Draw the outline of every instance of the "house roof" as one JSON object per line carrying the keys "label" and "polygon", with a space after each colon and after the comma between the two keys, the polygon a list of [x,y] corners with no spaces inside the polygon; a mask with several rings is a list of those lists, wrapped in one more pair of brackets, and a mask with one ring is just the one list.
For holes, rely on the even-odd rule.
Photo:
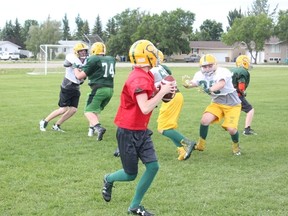
{"label": "house roof", "polygon": [[280,44],[286,41],[280,41],[279,38],[275,37],[273,37],[269,38],[269,39],[265,41],[265,44],[269,45],[273,45]]}
{"label": "house roof", "polygon": [[75,45],[77,43],[83,43],[83,41],[79,40],[71,41],[65,40],[61,40],[57,42],[61,45],[70,46],[71,46],[71,47]]}
{"label": "house roof", "polygon": [[190,47],[194,48],[205,49],[214,49],[212,50],[219,49],[232,49],[236,48],[233,46],[229,46],[220,41],[191,41],[190,43]]}
{"label": "house roof", "polygon": [[19,46],[16,44],[9,41],[0,41],[0,46],[5,44],[9,44],[14,46],[18,48],[21,48],[21,46]]}

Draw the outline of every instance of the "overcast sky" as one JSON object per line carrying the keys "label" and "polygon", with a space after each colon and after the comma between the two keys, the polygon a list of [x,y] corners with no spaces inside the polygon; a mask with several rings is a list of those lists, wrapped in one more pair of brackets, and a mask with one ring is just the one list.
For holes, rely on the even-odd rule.
{"label": "overcast sky", "polygon": [[[103,25],[106,25],[107,20],[129,8],[130,9],[135,9],[139,8],[142,11],[150,12],[150,14],[159,14],[163,11],[171,11],[180,8],[185,11],[189,11],[195,13],[195,21],[193,26],[194,30],[200,26],[206,19],[214,20],[222,23],[223,30],[226,30],[226,26],[228,26],[227,16],[229,11],[236,9],[239,10],[241,7],[242,13],[247,12],[247,8],[251,8],[252,3],[255,0],[200,0],[196,1],[190,0],[147,0],[143,1],[135,0],[105,0],[101,1],[93,0],[85,0],[81,1],[69,0],[48,1],[34,0],[1,0],[0,25],[1,30],[5,25],[6,21],[10,21],[10,19],[14,25],[16,17],[21,25],[23,25],[25,20],[32,19],[36,20],[40,23],[46,21],[49,15],[52,20],[62,21],[66,12],[68,18],[71,31],[75,30],[75,19],[79,13],[83,21],[88,20],[90,29],[93,28],[96,18],[99,15]],[[278,10],[288,10],[288,0],[268,0],[268,4],[270,5],[270,11],[272,11],[278,3]]]}

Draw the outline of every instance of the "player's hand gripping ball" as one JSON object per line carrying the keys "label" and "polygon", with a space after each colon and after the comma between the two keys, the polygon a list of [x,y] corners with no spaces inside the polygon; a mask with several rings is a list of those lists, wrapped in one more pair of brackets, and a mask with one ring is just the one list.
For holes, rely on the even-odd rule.
{"label": "player's hand gripping ball", "polygon": [[[171,83],[175,86],[175,91],[176,89],[177,88],[176,81],[173,76],[169,75],[170,76],[166,76],[161,82],[162,85],[171,84]],[[172,100],[174,97],[176,93],[174,90],[173,94],[172,92],[167,94],[163,96],[162,101],[166,103]]]}

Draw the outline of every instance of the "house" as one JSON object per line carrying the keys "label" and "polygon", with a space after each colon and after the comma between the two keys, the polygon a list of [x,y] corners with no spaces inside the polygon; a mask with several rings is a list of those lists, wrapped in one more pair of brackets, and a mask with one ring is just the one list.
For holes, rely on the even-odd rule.
{"label": "house", "polygon": [[40,50],[39,59],[44,60],[52,60],[56,57],[60,55],[62,55],[64,56],[69,53],[73,53],[74,52],[73,47],[74,49],[75,44],[80,43],[84,43],[84,42],[79,40],[75,41],[62,40],[58,41],[58,44],[44,44],[40,45]]}
{"label": "house", "polygon": [[21,47],[16,44],[13,43],[9,41],[0,41],[0,52],[3,53],[3,52],[8,53],[20,53],[20,49]]}
{"label": "house", "polygon": [[[184,54],[172,55],[171,57],[177,61],[182,61],[186,58],[193,54],[197,54],[201,56],[208,53],[212,54],[216,57],[218,62],[231,62],[235,61],[240,54],[244,54],[250,56],[250,54],[246,48],[243,44],[237,44],[229,46],[220,41],[191,41],[190,44],[191,51],[188,55]],[[257,59],[257,63],[272,62],[276,63],[283,62],[288,62],[288,42],[281,41],[277,38],[273,37],[266,41],[264,47],[264,51],[258,52]]]}
{"label": "house", "polygon": [[281,41],[277,38],[275,37],[273,37],[271,38],[265,42],[264,57],[264,62],[272,62],[276,63],[283,62],[288,62],[288,41]]}
{"label": "house", "polygon": [[22,50],[20,45],[19,47],[18,45],[13,43],[9,41],[0,41],[0,53],[13,53],[20,54],[20,56],[22,59],[21,55],[22,56],[30,57],[33,56],[32,52],[31,52],[27,50]]}
{"label": "house", "polygon": [[246,50],[242,47],[238,45],[229,46],[220,41],[191,41],[190,44],[191,51],[192,52],[187,55],[185,54],[173,56],[174,60],[183,60],[183,59],[188,57],[193,54],[197,54],[201,56],[205,54],[211,54],[215,56],[218,62],[228,62],[235,61],[235,60],[239,55],[240,54],[245,54]]}
{"label": "house", "polygon": [[75,44],[80,43],[84,43],[84,42],[79,40],[75,41],[60,40],[59,42],[58,40],[59,45],[64,47],[60,48],[62,47],[58,48],[58,53],[62,53],[65,54],[73,52],[73,47],[74,49]]}

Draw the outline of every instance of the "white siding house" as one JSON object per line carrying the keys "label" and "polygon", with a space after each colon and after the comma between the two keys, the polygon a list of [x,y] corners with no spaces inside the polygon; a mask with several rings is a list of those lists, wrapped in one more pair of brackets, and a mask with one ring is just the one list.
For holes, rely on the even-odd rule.
{"label": "white siding house", "polygon": [[1,53],[5,52],[10,53],[20,53],[20,50],[18,49],[22,48],[16,44],[13,43],[9,41],[0,41],[0,51]]}

